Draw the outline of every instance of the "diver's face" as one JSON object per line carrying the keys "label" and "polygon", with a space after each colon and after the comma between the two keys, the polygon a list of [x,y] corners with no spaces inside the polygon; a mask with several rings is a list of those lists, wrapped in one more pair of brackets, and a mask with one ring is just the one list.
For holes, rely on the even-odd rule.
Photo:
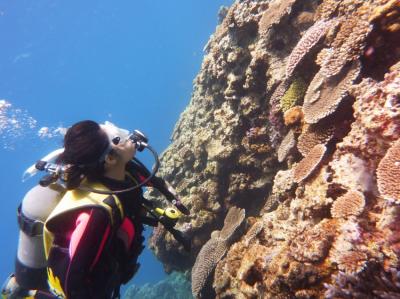
{"label": "diver's face", "polygon": [[113,142],[112,146],[115,153],[117,154],[119,161],[125,164],[131,160],[135,155],[136,151],[136,147],[134,143],[129,139],[121,139],[116,145],[115,143],[117,142]]}

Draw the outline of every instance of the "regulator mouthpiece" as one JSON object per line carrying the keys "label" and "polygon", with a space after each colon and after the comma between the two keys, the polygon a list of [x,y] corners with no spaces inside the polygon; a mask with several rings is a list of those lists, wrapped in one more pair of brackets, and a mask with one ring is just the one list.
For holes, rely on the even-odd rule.
{"label": "regulator mouthpiece", "polygon": [[130,140],[136,145],[136,149],[141,152],[142,151],[148,146],[148,142],[149,140],[143,133],[138,130],[134,130],[132,134],[129,137]]}

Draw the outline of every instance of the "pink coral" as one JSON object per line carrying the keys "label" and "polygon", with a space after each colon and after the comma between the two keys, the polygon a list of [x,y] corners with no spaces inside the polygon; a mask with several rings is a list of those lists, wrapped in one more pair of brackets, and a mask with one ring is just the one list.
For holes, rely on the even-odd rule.
{"label": "pink coral", "polygon": [[333,204],[331,209],[331,213],[334,218],[346,218],[350,216],[358,216],[363,210],[365,205],[365,201],[364,196],[361,192],[355,191],[348,191],[346,194],[338,198]]}
{"label": "pink coral", "polygon": [[391,201],[395,201],[396,203],[400,203],[400,186],[399,182],[400,174],[400,140],[398,140],[387,152],[386,154],[379,164],[377,171],[377,175],[378,187],[380,192],[384,198]]}

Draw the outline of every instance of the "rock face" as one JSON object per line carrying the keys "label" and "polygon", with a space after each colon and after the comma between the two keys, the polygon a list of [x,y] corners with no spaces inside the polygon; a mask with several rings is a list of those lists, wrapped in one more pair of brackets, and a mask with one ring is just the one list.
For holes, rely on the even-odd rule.
{"label": "rock face", "polygon": [[[396,178],[400,168],[399,144],[400,128],[400,2],[396,0],[238,0],[228,10],[205,48],[206,54],[199,74],[195,80],[191,102],[182,114],[172,134],[172,143],[162,155],[160,172],[177,190],[182,200],[190,209],[192,215],[186,216],[176,225],[192,238],[192,252],[188,254],[163,228],[156,229],[151,240],[151,246],[168,271],[191,269],[203,244],[211,239],[211,232],[222,228],[228,209],[233,206],[246,210],[246,224],[240,239],[231,246],[216,265],[211,288],[216,298],[352,298],[352,290],[381,299],[398,291],[400,247],[400,193]],[[149,196],[158,197],[152,190]]]}

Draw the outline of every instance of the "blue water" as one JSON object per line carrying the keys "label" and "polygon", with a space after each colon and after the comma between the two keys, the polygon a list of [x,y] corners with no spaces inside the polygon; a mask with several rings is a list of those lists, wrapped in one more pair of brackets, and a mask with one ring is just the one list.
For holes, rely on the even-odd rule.
{"label": "blue water", "polygon": [[[12,271],[17,244],[16,208],[26,191],[38,182],[38,176],[22,184],[21,177],[24,170],[42,156],[61,145],[62,137],[58,134],[41,138],[37,135],[40,128],[48,126],[51,132],[58,127],[66,127],[81,119],[91,119],[101,122],[108,120],[128,129],[140,129],[150,137],[150,142],[159,153],[168,146],[173,127],[183,109],[189,102],[192,89],[192,81],[200,68],[204,46],[217,25],[217,12],[221,5],[230,5],[233,0],[200,0],[92,1],[19,0],[21,1],[0,1],[0,98],[8,101],[12,106],[7,109],[7,117],[15,120],[0,130],[0,186],[2,207],[0,213],[2,222],[0,232],[0,282]],[[165,276],[162,267],[148,250],[141,257],[142,269],[132,282],[140,285],[148,282],[156,282]],[[137,156],[151,167],[150,156]]]}

